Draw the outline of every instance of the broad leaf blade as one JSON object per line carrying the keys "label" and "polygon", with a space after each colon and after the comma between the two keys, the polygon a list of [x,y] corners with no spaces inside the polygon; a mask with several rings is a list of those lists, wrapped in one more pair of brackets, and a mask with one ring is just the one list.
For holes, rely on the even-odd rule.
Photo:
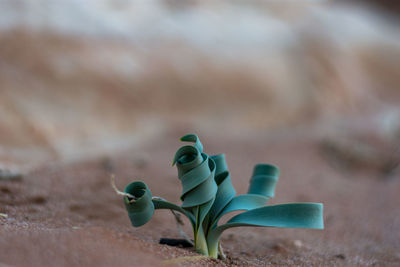
{"label": "broad leaf blade", "polygon": [[243,194],[245,195],[240,195],[233,198],[226,206],[218,215],[219,216],[214,217],[213,223],[214,227],[218,222],[220,218],[226,214],[234,211],[243,210],[250,210],[262,207],[268,202],[268,198],[260,195],[252,194]]}
{"label": "broad leaf blade", "polygon": [[263,207],[251,210],[235,216],[228,221],[227,224],[238,223],[249,225],[258,226],[283,227],[302,228],[324,229],[323,218],[323,205],[320,203],[291,203],[289,204],[285,204]]}
{"label": "broad leaf blade", "polygon": [[320,203],[293,203],[291,204],[286,204],[262,207],[248,211],[233,217],[225,224],[212,229],[207,236],[207,242],[209,246],[209,253],[212,257],[216,257],[218,253],[217,250],[219,240],[222,233],[225,230],[233,227],[248,226],[281,227],[324,229],[323,218],[323,205]]}

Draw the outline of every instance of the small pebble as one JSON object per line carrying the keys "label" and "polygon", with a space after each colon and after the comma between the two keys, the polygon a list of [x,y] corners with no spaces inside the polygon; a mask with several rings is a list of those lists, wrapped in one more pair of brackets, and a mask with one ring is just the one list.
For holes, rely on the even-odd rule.
{"label": "small pebble", "polygon": [[295,240],[294,239],[293,244],[295,247],[300,248],[304,245],[303,244],[301,240]]}
{"label": "small pebble", "polygon": [[282,244],[280,243],[275,244],[272,248],[273,249],[277,252],[280,253],[287,253],[288,251],[286,247]]}
{"label": "small pebble", "polygon": [[346,258],[344,254],[338,254],[334,256],[337,258],[342,259],[344,260]]}
{"label": "small pebble", "polygon": [[2,213],[0,213],[0,217],[4,218],[8,218],[8,214]]}

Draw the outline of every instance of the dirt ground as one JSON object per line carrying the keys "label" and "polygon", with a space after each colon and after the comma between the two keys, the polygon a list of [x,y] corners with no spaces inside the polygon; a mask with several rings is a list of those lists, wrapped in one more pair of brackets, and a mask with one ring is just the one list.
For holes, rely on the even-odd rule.
{"label": "dirt ground", "polygon": [[[157,211],[149,223],[140,228],[133,228],[130,223],[121,198],[115,194],[110,185],[108,171],[116,173],[118,187],[122,188],[132,180],[142,180],[146,182],[154,195],[179,203],[180,185],[175,168],[171,166],[172,157],[180,144],[178,138],[187,132],[181,129],[173,131],[116,154],[77,162],[50,162],[32,171],[19,180],[0,180],[0,212],[9,216],[0,217],[0,266],[167,266],[266,266],[270,265],[325,266],[400,266],[400,215],[398,209],[400,202],[400,178],[398,174],[384,176],[379,171],[363,168],[351,169],[343,166],[327,155],[319,138],[307,133],[303,134],[286,132],[226,135],[205,133],[200,135],[208,154],[225,153],[232,176],[233,183],[238,193],[246,193],[253,165],[260,162],[274,163],[280,167],[281,175],[272,204],[296,202],[324,202],[325,230],[317,230],[266,228],[235,228],[224,233],[221,240],[227,256],[226,260],[198,258],[193,249],[172,247],[158,244],[161,237],[179,238],[173,217],[167,210]],[[186,221],[185,227],[187,234],[191,232]]]}
{"label": "dirt ground", "polygon": [[[373,8],[336,6],[335,1],[258,1],[193,1],[149,1],[149,7],[138,1],[95,0],[81,6],[70,0],[14,1],[0,1],[0,267],[31,266],[355,266],[400,266],[400,36],[398,20]],[[150,222],[139,228],[132,228],[121,198],[111,189],[109,172],[115,173],[119,189],[135,180],[144,180],[154,195],[180,204],[181,185],[171,161],[176,151],[182,144],[177,140],[186,133],[198,133],[209,155],[225,153],[234,186],[239,194],[246,193],[253,166],[258,163],[271,163],[280,166],[281,175],[272,204],[299,202],[320,202],[324,204],[325,230],[262,228],[236,228],[225,231],[221,239],[228,259],[217,260],[199,256],[193,249],[159,245],[160,238],[180,238],[173,216],[166,210],[157,210]],[[184,228],[187,234],[192,234],[187,220]]]}

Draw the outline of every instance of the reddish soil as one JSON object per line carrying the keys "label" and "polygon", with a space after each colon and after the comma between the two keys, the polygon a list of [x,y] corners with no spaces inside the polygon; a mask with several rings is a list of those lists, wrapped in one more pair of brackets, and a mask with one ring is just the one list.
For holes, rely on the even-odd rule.
{"label": "reddish soil", "polygon": [[[400,99],[399,50],[397,32],[382,26],[372,27],[361,41],[342,33],[340,24],[332,28],[327,24],[300,19],[305,2],[289,9],[276,7],[264,15],[278,21],[283,17],[292,27],[276,26],[299,36],[270,51],[263,45],[261,50],[249,51],[240,42],[237,56],[228,50],[218,56],[220,50],[202,51],[183,40],[167,39],[162,42],[126,42],[120,39],[81,37],[45,32],[28,32],[23,29],[0,32],[0,266],[155,266],[168,264],[186,266],[267,266],[400,266]],[[200,137],[208,154],[225,153],[236,190],[239,194],[246,193],[253,166],[261,162],[276,164],[281,168],[281,175],[272,204],[296,202],[324,202],[325,230],[263,228],[236,228],[224,232],[222,241],[227,260],[202,259],[193,249],[172,247],[159,244],[160,238],[180,238],[170,211],[157,211],[151,221],[141,228],[132,228],[121,198],[111,189],[109,171],[116,174],[118,187],[122,189],[129,182],[140,179],[146,182],[153,194],[178,203],[181,187],[175,168],[170,166],[174,154],[181,144],[177,139],[188,132],[196,132]],[[23,179],[5,179],[8,174],[23,174]],[[188,221],[184,230],[191,235]],[[214,44],[223,49],[225,41]],[[172,6],[180,1],[166,1]],[[215,40],[225,40],[223,34]]]}
{"label": "reddish soil", "polygon": [[[276,163],[281,169],[281,175],[272,204],[294,202],[324,202],[325,230],[315,230],[266,228],[238,228],[225,232],[222,238],[227,260],[218,260],[180,257],[198,255],[191,249],[172,247],[158,244],[160,237],[179,238],[173,218],[169,211],[157,211],[151,221],[141,228],[133,228],[124,209],[121,197],[117,196],[110,186],[107,170],[112,169],[117,177],[117,184],[121,188],[131,181],[138,179],[145,181],[154,195],[179,203],[180,185],[175,168],[171,166],[171,158],[180,144],[177,139],[186,132],[175,131],[114,156],[72,163],[52,162],[25,175],[23,179],[14,181],[0,180],[0,212],[7,214],[9,218],[0,218],[0,266],[155,266],[172,263],[164,260],[174,259],[182,266],[211,266],[320,265],[400,266],[400,215],[398,209],[400,202],[400,177],[396,174],[386,178],[377,171],[342,168],[325,155],[321,147],[320,139],[297,134],[267,133],[227,136],[206,134],[200,135],[208,154],[225,153],[231,171],[233,183],[238,193],[245,193],[253,165],[259,162]],[[189,234],[189,228],[186,222],[185,228]]]}

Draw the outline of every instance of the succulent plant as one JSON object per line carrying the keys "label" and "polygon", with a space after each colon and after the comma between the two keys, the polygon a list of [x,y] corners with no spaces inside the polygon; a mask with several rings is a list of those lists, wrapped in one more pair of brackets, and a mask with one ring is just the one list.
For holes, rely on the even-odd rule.
{"label": "succulent plant", "polygon": [[[169,209],[175,212],[180,212],[188,218],[193,228],[195,250],[202,254],[215,258],[221,253],[219,249],[221,235],[225,230],[233,227],[248,226],[283,227],[323,229],[323,205],[319,203],[295,203],[266,206],[269,199],[273,197],[280,170],[275,166],[268,164],[259,164],[255,165],[247,194],[237,195],[231,181],[224,154],[210,156],[203,152],[203,146],[196,134],[189,134],[182,137],[181,141],[194,143],[191,145],[185,145],[178,149],[173,160],[173,165],[177,166],[178,176],[182,184],[182,193],[180,197],[183,203],[179,206],[158,197],[153,197],[151,192],[144,182],[138,181],[129,184],[125,189],[124,202],[133,227],[138,227],[145,224],[151,219],[155,209]],[[237,210],[246,211],[233,217],[224,224],[219,224],[220,218],[226,214]]]}

